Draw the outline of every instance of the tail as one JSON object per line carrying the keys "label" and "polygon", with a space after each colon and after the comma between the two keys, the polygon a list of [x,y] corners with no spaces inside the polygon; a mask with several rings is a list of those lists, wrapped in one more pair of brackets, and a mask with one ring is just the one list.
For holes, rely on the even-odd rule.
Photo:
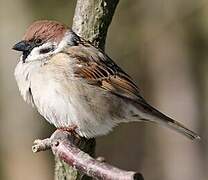
{"label": "tail", "polygon": [[192,140],[196,139],[200,139],[200,136],[196,133],[187,128],[182,124],[168,117],[168,119],[164,120],[159,120],[164,122],[163,124],[168,127],[178,132]]}
{"label": "tail", "polygon": [[[139,103],[136,105],[140,113],[138,115],[140,116],[138,117],[143,117],[142,120],[147,121],[153,122],[159,124],[161,124],[174,130],[187,137],[192,140],[196,139],[200,139],[200,136],[196,133],[192,131],[187,128],[182,124],[167,116],[162,113],[151,106],[144,100],[144,101]],[[141,112],[142,116],[140,115],[139,115]]]}

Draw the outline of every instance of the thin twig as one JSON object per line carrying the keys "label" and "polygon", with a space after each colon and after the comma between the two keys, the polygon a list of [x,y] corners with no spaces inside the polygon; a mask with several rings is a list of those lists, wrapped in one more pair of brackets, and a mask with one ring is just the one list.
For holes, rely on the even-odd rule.
{"label": "thin twig", "polygon": [[51,142],[50,138],[47,138],[43,140],[37,139],[34,141],[34,145],[32,146],[32,150],[35,154],[36,153],[40,151],[44,151],[50,149],[51,149]]}
{"label": "thin twig", "polygon": [[81,172],[95,179],[104,180],[143,180],[143,176],[139,173],[131,171],[125,171],[104,162],[102,162],[98,159],[95,159],[77,147],[75,144],[82,143],[82,139],[80,138],[76,138],[67,132],[60,130],[56,130],[52,135],[51,137],[43,140],[36,140],[34,141],[34,145],[32,148],[33,152],[37,152],[47,150],[51,148],[54,155],[55,155],[62,160],[71,166],[75,168]]}

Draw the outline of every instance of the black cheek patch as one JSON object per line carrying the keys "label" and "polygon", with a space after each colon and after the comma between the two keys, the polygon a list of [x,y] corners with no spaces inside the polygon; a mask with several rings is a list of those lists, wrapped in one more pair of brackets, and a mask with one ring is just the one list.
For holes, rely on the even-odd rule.
{"label": "black cheek patch", "polygon": [[46,49],[42,49],[38,52],[41,54],[44,54],[50,52],[50,51],[54,51],[54,48],[44,48]]}

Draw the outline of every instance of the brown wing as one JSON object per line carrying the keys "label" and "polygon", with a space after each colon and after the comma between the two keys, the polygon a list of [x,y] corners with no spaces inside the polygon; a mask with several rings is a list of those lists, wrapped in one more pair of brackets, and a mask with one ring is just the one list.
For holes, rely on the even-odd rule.
{"label": "brown wing", "polygon": [[89,84],[93,85],[98,86],[114,94],[128,98],[132,100],[140,100],[142,99],[139,93],[139,91],[137,87],[132,81],[130,77],[105,54],[100,50],[85,42],[85,45],[79,44],[79,46],[76,46],[68,48],[66,52],[69,56],[75,60],[75,73],[76,77],[82,78],[86,80]]}

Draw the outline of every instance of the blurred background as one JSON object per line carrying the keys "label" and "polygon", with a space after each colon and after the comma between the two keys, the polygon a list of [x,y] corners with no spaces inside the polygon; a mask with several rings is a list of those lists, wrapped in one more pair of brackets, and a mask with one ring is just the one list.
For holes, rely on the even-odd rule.
{"label": "blurred background", "polygon": [[[171,117],[183,122],[186,126],[200,134],[202,140],[193,142],[168,129],[149,124],[140,123],[124,124],[118,127],[109,135],[97,139],[97,155],[103,156],[112,164],[124,169],[142,172],[147,180],[174,180],[178,179],[189,180],[206,180],[208,175],[208,57],[208,2],[204,0],[141,0],[137,1],[129,0],[121,0],[118,6],[108,33],[106,51],[123,69],[130,74],[139,86],[144,97],[153,105]],[[31,146],[34,139],[47,137],[54,131],[53,127],[45,122],[32,107],[26,104],[21,98],[13,75],[14,69],[18,60],[19,54],[11,50],[12,45],[21,39],[26,29],[33,21],[41,19],[55,19],[71,26],[76,0],[0,0],[0,129],[0,179],[5,180],[49,180],[53,179],[54,160],[50,151],[36,154],[31,153]]]}

